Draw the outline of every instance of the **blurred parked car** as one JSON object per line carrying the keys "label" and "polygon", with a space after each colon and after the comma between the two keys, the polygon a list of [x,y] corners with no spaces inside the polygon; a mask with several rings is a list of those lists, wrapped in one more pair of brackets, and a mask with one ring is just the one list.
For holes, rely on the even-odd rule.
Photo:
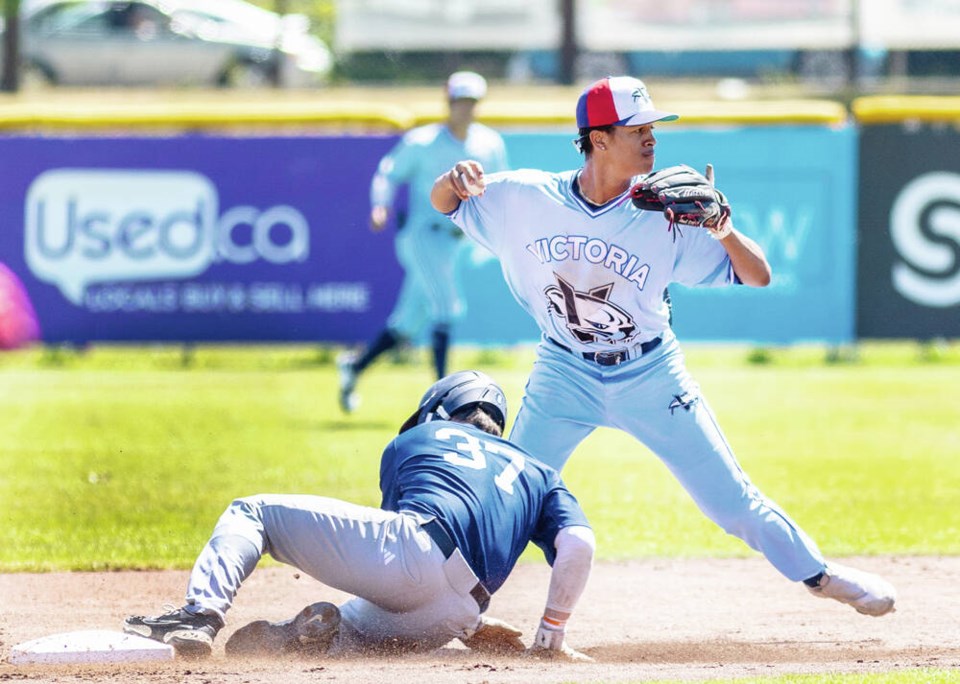
{"label": "blurred parked car", "polygon": [[26,87],[38,81],[53,84],[79,86],[108,85],[139,86],[203,85],[253,87],[276,83],[289,87],[304,87],[321,84],[329,74],[333,59],[324,42],[308,33],[308,20],[303,15],[280,15],[239,0],[25,0],[21,10],[21,40],[22,82]]}

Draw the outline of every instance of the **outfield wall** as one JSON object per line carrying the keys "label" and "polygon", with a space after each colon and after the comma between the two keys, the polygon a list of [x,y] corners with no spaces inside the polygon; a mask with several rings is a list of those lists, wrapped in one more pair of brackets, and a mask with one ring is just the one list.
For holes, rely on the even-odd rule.
{"label": "outfield wall", "polygon": [[[121,341],[363,341],[379,329],[392,306],[401,278],[389,234],[374,235],[367,226],[369,180],[378,160],[399,134],[227,135],[211,132],[161,135],[146,131],[114,135],[71,133],[57,136],[10,134],[0,138],[0,207],[5,225],[0,234],[0,259],[22,278],[38,312],[45,341],[52,342]],[[738,226],[764,246],[775,272],[774,282],[766,289],[693,290],[673,287],[676,329],[684,339],[747,341],[768,344],[814,341],[845,343],[859,337],[957,336],[960,318],[956,294],[960,233],[957,229],[956,131],[936,124],[907,127],[884,120],[858,127],[819,104],[792,121],[782,111],[759,118],[755,108],[717,122],[688,115],[686,124],[659,128],[658,164],[716,165],[718,182],[732,201]],[[496,263],[478,250],[465,251],[463,273],[469,310],[456,339],[479,344],[507,344],[535,339],[535,328],[508,294]],[[548,113],[534,132],[504,129],[512,164],[558,170],[579,165],[569,132],[541,132],[553,121]],[[900,209],[900,229],[891,230],[896,194],[929,171],[940,171],[945,184],[921,185],[921,208]],[[926,299],[903,294],[904,281],[921,283]],[[908,150],[922,143],[924,154],[911,156]]]}
{"label": "outfield wall", "polygon": [[860,337],[879,338],[960,338],[960,98],[900,97],[870,97],[854,102],[854,111],[861,123],[858,246],[856,329]]}

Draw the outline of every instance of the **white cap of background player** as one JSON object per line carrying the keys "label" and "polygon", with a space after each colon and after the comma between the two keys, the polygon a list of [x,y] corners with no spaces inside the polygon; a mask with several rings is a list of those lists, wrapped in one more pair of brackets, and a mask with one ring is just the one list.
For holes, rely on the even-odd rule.
{"label": "white cap of background player", "polygon": [[477,100],[481,99],[486,95],[487,89],[487,83],[483,76],[477,73],[469,71],[459,71],[450,75],[447,82],[447,92],[449,99],[473,99]]}

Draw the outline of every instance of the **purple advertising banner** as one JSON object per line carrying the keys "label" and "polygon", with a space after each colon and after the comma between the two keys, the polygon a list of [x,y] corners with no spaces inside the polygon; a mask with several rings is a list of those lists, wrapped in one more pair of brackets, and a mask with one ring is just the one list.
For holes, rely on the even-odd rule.
{"label": "purple advertising banner", "polygon": [[[394,249],[395,223],[379,234],[369,229],[369,184],[379,160],[397,140],[396,136],[357,135],[252,138],[198,135],[165,137],[0,137],[0,260],[21,280],[36,311],[44,342],[307,342],[356,343],[370,340],[383,326],[397,298],[402,278]],[[773,342],[846,341],[853,339],[856,208],[853,203],[857,136],[853,127],[782,126],[725,130],[665,129],[663,164],[686,162],[702,168],[708,160],[723,171],[724,187],[734,206],[738,226],[764,247],[776,275],[769,288],[672,288],[676,329],[683,339]],[[539,337],[535,324],[511,297],[497,263],[482,251],[464,250],[461,272],[468,313],[455,330],[456,343],[495,345],[533,342]],[[504,136],[513,166],[561,170],[581,163],[564,133],[511,132]]]}
{"label": "purple advertising banner", "polygon": [[383,324],[394,302],[401,278],[391,234],[373,234],[368,227],[370,179],[378,162],[397,138],[390,136],[231,138],[198,135],[163,138],[0,138],[0,258],[23,282],[38,315],[44,342],[131,341],[311,341],[352,342],[369,337]]}

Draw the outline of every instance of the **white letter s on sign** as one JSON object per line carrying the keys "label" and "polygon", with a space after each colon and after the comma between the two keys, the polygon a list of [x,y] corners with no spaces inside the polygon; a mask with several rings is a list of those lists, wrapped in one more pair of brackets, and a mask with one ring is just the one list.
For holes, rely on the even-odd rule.
{"label": "white letter s on sign", "polygon": [[[892,272],[893,285],[898,292],[909,300],[928,307],[949,307],[960,304],[960,203],[960,174],[945,172],[931,172],[919,176],[906,185],[895,199],[891,211],[890,227],[893,244],[902,260],[894,264]],[[942,238],[938,241],[931,241],[930,235]],[[944,243],[950,240],[954,245]]]}

